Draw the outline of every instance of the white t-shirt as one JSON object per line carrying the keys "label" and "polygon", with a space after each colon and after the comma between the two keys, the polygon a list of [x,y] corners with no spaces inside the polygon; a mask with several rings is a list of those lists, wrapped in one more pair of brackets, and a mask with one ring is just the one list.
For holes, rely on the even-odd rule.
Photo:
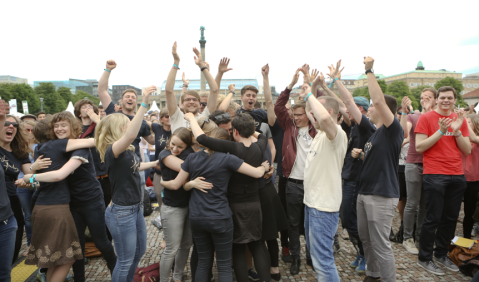
{"label": "white t-shirt", "polygon": [[342,129],[340,125],[337,125],[337,132],[336,137],[330,141],[325,132],[319,130],[313,141],[306,160],[305,171],[304,192],[304,204],[311,208],[326,212],[338,212],[342,201],[342,191],[341,174],[347,147],[348,139],[346,134]]}
{"label": "white t-shirt", "polygon": [[307,154],[309,150],[313,140],[309,133],[309,126],[305,127],[299,128],[298,136],[296,142],[296,148],[297,150],[295,162],[289,177],[290,178],[298,180],[304,180],[304,171],[306,160]]}
{"label": "white t-shirt", "polygon": [[[173,115],[174,116],[170,116],[171,130],[172,133],[177,129],[181,127],[185,127],[186,128],[190,127],[190,126],[189,122],[184,119],[184,113],[180,110],[179,106]],[[209,109],[206,107],[204,111],[196,116],[195,115],[196,120],[204,116],[204,117],[208,117],[210,114]]]}

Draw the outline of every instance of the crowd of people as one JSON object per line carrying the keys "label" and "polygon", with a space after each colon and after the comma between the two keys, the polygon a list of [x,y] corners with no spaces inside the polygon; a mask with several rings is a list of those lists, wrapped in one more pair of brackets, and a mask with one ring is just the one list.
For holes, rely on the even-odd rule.
{"label": "crowd of people", "polygon": [[[269,83],[269,64],[261,68],[266,109],[257,106],[258,88],[249,84],[239,91],[242,105],[232,102],[236,89],[233,83],[227,95],[219,95],[222,76],[231,69],[227,58],[221,59],[215,79],[195,47],[195,61],[209,85],[209,94],[187,89],[190,81],[183,76],[182,93],[178,102],[173,90],[180,64],[176,41],[172,47],[173,63],[166,81],[166,107],[158,112],[147,112],[151,94],[157,90],[154,85],[143,90],[141,106],[137,107],[137,92],[132,89],[125,90],[119,102],[115,104],[108,93],[109,77],[118,68],[115,60],[108,60],[98,85],[99,107],[87,99],[76,102],[73,113],[24,115],[21,120],[8,114],[8,104],[0,100],[0,179],[0,235],[0,281],[10,281],[11,267],[21,254],[26,257],[25,264],[38,266],[39,281],[57,282],[64,281],[72,267],[74,282],[84,281],[85,230],[87,226],[94,243],[105,259],[113,281],[132,281],[139,263],[146,250],[147,233],[143,209],[145,183],[151,180],[158,203],[164,237],[164,248],[159,265],[161,282],[183,281],[185,267],[191,252],[190,264],[192,281],[203,282],[213,280],[212,268],[215,260],[220,281],[260,281],[280,281],[279,258],[289,264],[290,275],[299,274],[301,262],[300,236],[304,234],[306,242],[306,263],[315,269],[318,281],[340,281],[333,254],[339,249],[337,226],[341,223],[357,253],[351,265],[357,272],[366,274],[364,281],[396,281],[396,265],[391,243],[392,223],[396,208],[401,214],[403,246],[410,253],[418,255],[417,264],[432,274],[445,275],[443,268],[456,272],[460,270],[447,255],[463,200],[465,216],[463,222],[464,238],[471,238],[479,186],[479,117],[472,108],[466,110],[455,107],[457,94],[453,87],[425,88],[421,95],[422,111],[412,109],[410,98],[404,97],[400,106],[395,97],[383,94],[373,70],[374,60],[366,56],[363,61],[371,100],[352,96],[341,81],[341,61],[329,67],[329,86],[323,74],[304,65],[296,70],[291,81],[274,104]],[[297,102],[290,104],[291,92],[303,73],[303,81]],[[19,254],[25,229],[28,250]],[[333,84],[339,90],[339,96],[330,90]]]}

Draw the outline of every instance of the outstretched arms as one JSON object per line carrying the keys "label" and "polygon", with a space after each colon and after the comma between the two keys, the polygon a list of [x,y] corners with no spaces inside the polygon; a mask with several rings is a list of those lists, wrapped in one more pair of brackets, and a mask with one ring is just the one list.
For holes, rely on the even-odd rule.
{"label": "outstretched arms", "polygon": [[230,60],[229,58],[225,57],[220,60],[220,64],[219,64],[217,76],[216,75],[215,81],[219,89],[220,87],[221,89],[221,82],[223,74],[231,70],[233,70],[232,68],[228,68],[228,67]]}
{"label": "outstretched arms", "polygon": [[[374,73],[370,72],[367,75],[368,84],[370,96],[374,106],[379,115],[384,126],[389,127],[394,120],[394,113],[391,111],[386,103],[384,95],[377,81]],[[365,70],[369,70],[373,68],[374,59],[370,57],[364,57]]]}
{"label": "outstretched arms", "polygon": [[108,60],[106,64],[106,68],[102,75],[98,84],[98,96],[100,99],[101,103],[105,108],[106,109],[111,102],[111,98],[109,94],[108,93],[108,84],[111,71],[115,69],[117,65],[115,61],[113,60]]}
{"label": "outstretched arms", "polygon": [[[82,160],[73,158],[72,158],[66,163],[58,170],[48,172],[39,174],[36,175],[35,180],[41,182],[57,182],[63,180],[82,164]],[[30,179],[32,176],[32,174],[25,174],[23,181],[28,184],[30,183]]]}
{"label": "outstretched arms", "polygon": [[[170,117],[171,116],[173,116],[178,108],[176,99],[174,95],[173,89],[174,89],[175,80],[178,68],[172,65],[166,82],[165,87],[166,102]],[[180,59],[177,52],[177,44],[175,41],[174,44],[172,48],[172,52],[174,60],[174,65],[179,66]]]}
{"label": "outstretched arms", "polygon": [[341,73],[344,68],[340,70],[341,64],[341,60],[339,60],[335,68],[333,65],[327,67],[330,69],[330,73],[328,76],[331,78],[338,89],[341,99],[344,103],[351,115],[358,124],[360,124],[362,117],[362,113],[356,105],[354,101],[353,97],[340,80],[341,76]]}
{"label": "outstretched arms", "polygon": [[204,62],[201,54],[197,48],[193,48],[193,52],[195,53],[195,62],[197,65],[202,71],[208,84],[210,89],[210,93],[208,99],[207,106],[210,113],[214,112],[216,110],[217,96],[218,98],[219,89],[217,84],[211,74],[208,68],[205,68],[206,66],[205,62]]}
{"label": "outstretched arms", "polygon": [[269,66],[267,63],[262,69],[263,81],[264,97],[266,105],[268,119],[268,123],[270,126],[274,126],[276,119],[276,117],[274,111],[274,104],[269,83]]}

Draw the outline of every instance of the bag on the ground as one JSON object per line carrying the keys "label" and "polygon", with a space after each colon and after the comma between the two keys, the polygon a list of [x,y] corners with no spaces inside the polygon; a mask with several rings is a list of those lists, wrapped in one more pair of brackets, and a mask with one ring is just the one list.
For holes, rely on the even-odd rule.
{"label": "bag on the ground", "polygon": [[460,272],[467,276],[474,277],[474,276],[479,270],[479,256],[474,258],[461,262],[463,263],[459,266]]}
{"label": "bag on the ground", "polygon": [[155,282],[159,281],[159,263],[155,263],[151,265],[143,268],[137,267],[134,277],[134,282]]}
{"label": "bag on the ground", "polygon": [[150,199],[149,194],[146,190],[147,189],[143,189],[144,195],[143,204],[144,212],[143,210],[144,216],[150,216],[148,215],[152,214],[153,210],[152,208]]}
{"label": "bag on the ground", "polygon": [[398,231],[394,236],[393,240],[390,240],[397,243],[403,243],[403,240],[404,226],[402,222],[401,225]]}
{"label": "bag on the ground", "polygon": [[84,256],[87,257],[98,257],[102,255],[100,251],[98,249],[93,242],[86,242],[85,245],[85,251]]}
{"label": "bag on the ground", "polygon": [[465,247],[451,245],[449,248],[449,257],[453,263],[457,265],[457,266],[461,266],[464,261],[470,260],[478,256],[479,256],[479,244],[475,243],[471,248],[472,249],[464,248]]}

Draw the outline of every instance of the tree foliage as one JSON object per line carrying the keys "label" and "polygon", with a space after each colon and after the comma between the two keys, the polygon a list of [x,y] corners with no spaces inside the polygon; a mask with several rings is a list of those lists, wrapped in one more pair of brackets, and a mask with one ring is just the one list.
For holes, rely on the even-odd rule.
{"label": "tree foliage", "polygon": [[46,83],[40,83],[40,86],[35,87],[34,91],[38,98],[43,98],[43,110],[47,113],[53,114],[59,112],[66,110],[67,105],[60,94],[56,91],[56,87],[50,82]]}
{"label": "tree foliage", "polygon": [[66,104],[68,105],[69,102],[73,100],[73,94],[71,93],[71,89],[67,87],[59,87],[57,90],[58,94],[61,96],[65,103]]}
{"label": "tree foliage", "polygon": [[72,103],[74,104],[78,101],[85,98],[85,97],[89,100],[93,102],[95,105],[99,105],[100,101],[101,100],[97,97],[91,95],[86,92],[80,90],[78,91],[77,91],[75,95],[72,96]]}
{"label": "tree foliage", "polygon": [[404,96],[408,96],[410,98],[412,107],[415,109],[418,109],[420,105],[419,101],[412,95],[411,94],[409,87],[404,81],[393,81],[388,87],[388,89],[387,94],[391,95],[395,97],[399,106],[402,102],[402,100]]}
{"label": "tree foliage", "polygon": [[454,88],[456,90],[457,94],[457,100],[456,104],[460,107],[467,107],[467,104],[463,99],[462,95],[460,94],[463,90],[464,88],[461,81],[452,77],[447,77],[443,79],[438,81],[437,81],[434,87],[437,89],[444,86],[450,86]]}
{"label": "tree foliage", "polygon": [[29,113],[35,113],[39,111],[40,107],[40,102],[36,96],[33,90],[30,85],[24,84],[14,84],[11,83],[7,84],[0,84],[0,97],[6,101],[13,99],[17,99],[17,111],[23,113],[22,101],[27,101]]}

